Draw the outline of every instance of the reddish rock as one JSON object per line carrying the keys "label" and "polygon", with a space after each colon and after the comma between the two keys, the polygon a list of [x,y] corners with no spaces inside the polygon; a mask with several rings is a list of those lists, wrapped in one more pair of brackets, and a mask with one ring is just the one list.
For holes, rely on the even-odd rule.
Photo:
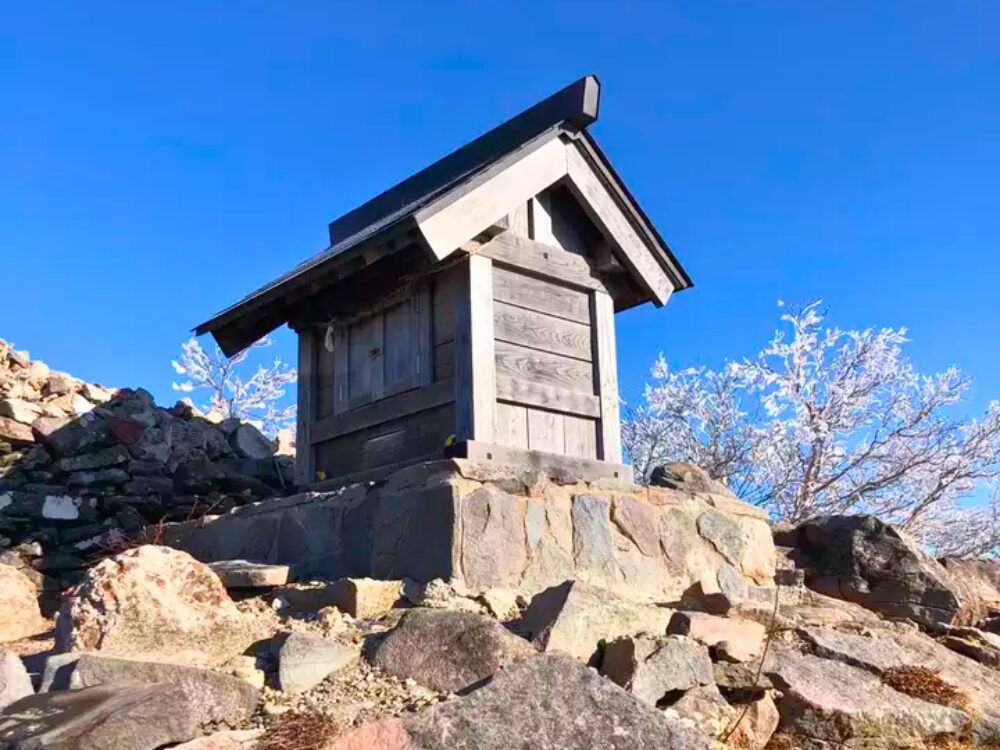
{"label": "reddish rock", "polygon": [[11,418],[0,416],[0,440],[16,443],[30,443],[34,442],[34,435],[31,427],[20,423]]}
{"label": "reddish rock", "polygon": [[325,750],[416,750],[408,735],[403,722],[398,719],[389,719],[364,725],[339,737],[332,742],[325,745]]}
{"label": "reddish rock", "polygon": [[[12,566],[0,564],[0,643],[17,640],[43,632],[50,627],[50,623],[43,618],[40,612],[35,585],[26,575]],[[0,506],[5,495],[0,494]]]}

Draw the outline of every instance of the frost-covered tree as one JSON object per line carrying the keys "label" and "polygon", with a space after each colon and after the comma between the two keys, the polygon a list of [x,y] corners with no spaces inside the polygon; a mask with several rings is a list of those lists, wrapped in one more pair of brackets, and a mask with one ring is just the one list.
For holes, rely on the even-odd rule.
{"label": "frost-covered tree", "polygon": [[998,499],[983,507],[988,483],[1000,475],[1000,404],[994,402],[980,419],[961,420],[953,412],[968,390],[968,380],[954,367],[934,375],[921,375],[903,353],[907,331],[893,328],[854,330],[825,327],[818,303],[782,316],[783,327],[756,358],[728,364],[720,373],[706,369],[669,370],[662,356],[656,363],[641,406],[629,412],[622,430],[625,444],[640,479],[665,460],[688,460],[700,464],[746,500],[765,507],[774,517],[796,522],[825,513],[872,513],[904,528],[938,550],[975,554],[999,550]]}
{"label": "frost-covered tree", "polygon": [[253,423],[272,436],[278,429],[294,425],[295,405],[280,407],[276,404],[285,396],[287,386],[297,381],[297,371],[279,358],[274,359],[270,367],[259,366],[248,378],[243,375],[241,369],[251,351],[271,346],[272,340],[266,337],[228,359],[216,345],[211,354],[205,351],[197,339],[193,338],[182,344],[182,356],[170,362],[177,373],[186,377],[185,381],[172,383],[173,389],[183,393],[204,392],[208,400],[199,406],[203,411],[216,414],[224,418],[237,418]]}

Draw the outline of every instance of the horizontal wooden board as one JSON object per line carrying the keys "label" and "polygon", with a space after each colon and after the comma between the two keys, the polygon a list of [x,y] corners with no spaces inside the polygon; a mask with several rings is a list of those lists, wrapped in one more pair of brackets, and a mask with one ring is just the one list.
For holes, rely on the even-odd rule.
{"label": "horizontal wooden board", "polygon": [[590,324],[590,307],[588,293],[576,289],[572,289],[555,283],[534,278],[510,269],[495,267],[493,275],[494,300],[577,322]]}
{"label": "horizontal wooden board", "polygon": [[451,403],[315,444],[316,469],[325,472],[327,479],[402,463],[431,455],[443,455],[446,438],[453,433],[454,419],[454,404]]}
{"label": "horizontal wooden board", "polygon": [[607,477],[631,481],[632,477],[631,467],[618,463],[569,456],[547,452],[522,449],[477,441],[465,441],[449,448],[448,454],[457,457],[536,467],[552,477],[561,478],[565,481],[590,480]]}
{"label": "horizontal wooden board", "polygon": [[498,264],[530,272],[534,275],[565,285],[570,285],[584,289],[605,290],[604,284],[594,273],[588,261],[579,254],[521,236],[507,230],[480,248],[478,252],[491,258]]}
{"label": "horizontal wooden board", "polygon": [[600,398],[594,395],[580,393],[557,387],[544,385],[521,379],[497,375],[497,399],[515,404],[536,406],[569,414],[594,418],[600,415]]}
{"label": "horizontal wooden board", "polygon": [[550,386],[589,395],[594,395],[593,368],[591,364],[579,360],[498,341],[495,345],[496,374],[500,376],[532,382],[544,386]]}
{"label": "horizontal wooden board", "polygon": [[442,381],[423,388],[411,390],[316,422],[312,429],[312,443],[318,443],[355,432],[402,417],[435,408],[454,400],[454,387],[450,381]]}
{"label": "horizontal wooden board", "polygon": [[572,357],[591,362],[592,341],[591,330],[589,325],[552,316],[501,302],[496,302],[494,306],[494,322],[495,336],[497,340]]}
{"label": "horizontal wooden board", "polygon": [[563,414],[532,408],[527,410],[528,436],[528,449],[560,454],[565,453],[565,439]]}

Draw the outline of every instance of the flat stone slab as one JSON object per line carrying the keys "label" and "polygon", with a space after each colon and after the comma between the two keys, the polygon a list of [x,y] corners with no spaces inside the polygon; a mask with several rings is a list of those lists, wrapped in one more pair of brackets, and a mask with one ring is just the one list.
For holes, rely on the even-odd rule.
{"label": "flat stone slab", "polygon": [[285,585],[288,581],[289,573],[289,565],[276,565],[250,562],[245,560],[224,560],[216,562],[208,563],[208,567],[217,574],[226,588],[261,588]]}

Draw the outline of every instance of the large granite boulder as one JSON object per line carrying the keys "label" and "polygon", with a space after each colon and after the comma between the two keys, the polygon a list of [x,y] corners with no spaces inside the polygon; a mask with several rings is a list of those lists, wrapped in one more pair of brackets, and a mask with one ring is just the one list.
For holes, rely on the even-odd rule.
{"label": "large granite boulder", "polygon": [[596,663],[601,643],[622,636],[644,633],[664,634],[674,610],[625,599],[609,591],[576,581],[566,581],[535,596],[526,610],[520,627],[541,650],[565,653],[584,662]]}
{"label": "large granite boulder", "polygon": [[897,748],[926,748],[948,739],[957,740],[966,734],[971,724],[970,717],[961,710],[916,698],[896,691],[873,674],[848,664],[803,653],[784,643],[774,643],[769,653],[763,670],[783,694],[779,704],[782,728],[805,740],[807,747],[855,747],[870,750],[893,750]]}
{"label": "large granite boulder", "polygon": [[825,516],[806,522],[783,535],[782,541],[794,548],[792,555],[798,565],[806,569],[806,585],[820,593],[854,602],[888,617],[908,619],[931,628],[951,624],[963,606],[962,586],[941,564],[924,553],[915,542],[893,527],[872,516]]}
{"label": "large granite boulder", "polygon": [[230,598],[220,580],[208,567],[181,551],[146,544],[104,560],[87,571],[83,581],[64,601],[57,620],[56,643],[60,650],[98,651],[108,655],[148,657],[161,654],[166,660],[198,664],[220,664],[243,651],[261,635],[253,621],[243,615]]}
{"label": "large granite boulder", "polygon": [[[403,725],[408,739],[421,750],[508,750],[513,747],[528,748],[572,748],[576,750],[633,750],[637,748],[670,748],[674,750],[707,750],[712,744],[709,736],[666,717],[654,708],[645,705],[612,683],[572,659],[557,655],[542,655],[515,663],[498,673],[488,685],[463,699],[442,704],[406,720]],[[404,748],[397,732],[395,743],[383,747]]]}
{"label": "large granite boulder", "polygon": [[431,609],[416,609],[407,613],[399,625],[380,643],[374,647],[371,659],[373,664],[388,673],[400,678],[411,678],[420,684],[435,690],[458,692],[480,684],[503,666],[538,653],[530,643],[508,631],[493,619],[473,613]]}
{"label": "large granite boulder", "polygon": [[34,694],[32,683],[28,673],[21,659],[15,654],[11,652],[0,652],[0,710],[13,703],[23,698]]}
{"label": "large granite boulder", "polygon": [[209,727],[219,723],[242,724],[249,719],[258,701],[258,692],[235,677],[234,683],[225,685],[217,682],[183,680],[148,684],[137,682],[118,682],[74,690],[40,694],[17,701],[0,713],[0,746],[12,750],[152,750],[198,737]]}
{"label": "large granite boulder", "polygon": [[30,578],[13,566],[0,564],[0,643],[12,641],[38,634],[48,629],[50,625],[41,615],[36,587]]}
{"label": "large granite boulder", "polygon": [[894,671],[918,668],[930,671],[943,683],[965,698],[962,702],[971,717],[971,732],[981,744],[1000,743],[1000,671],[959,654],[934,639],[911,628],[874,628],[864,634],[828,628],[801,628],[798,633],[814,654],[830,663],[837,662],[854,667],[884,679]]}

